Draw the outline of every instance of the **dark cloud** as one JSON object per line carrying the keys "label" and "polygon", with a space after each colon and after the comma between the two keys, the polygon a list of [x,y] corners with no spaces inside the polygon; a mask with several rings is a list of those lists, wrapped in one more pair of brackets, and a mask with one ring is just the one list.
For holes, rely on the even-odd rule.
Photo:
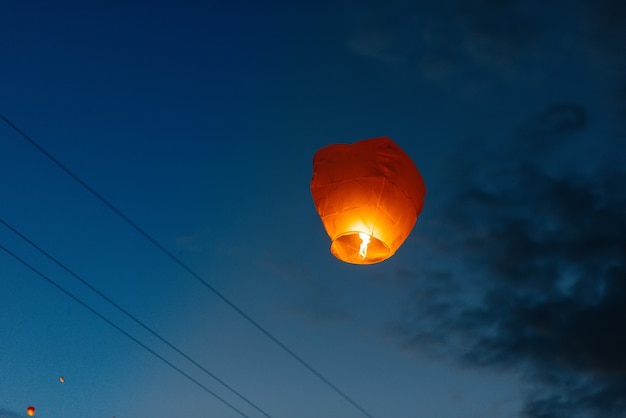
{"label": "dark cloud", "polygon": [[610,49],[615,48],[619,50],[612,51],[611,56],[614,52],[618,52],[613,56],[622,62],[626,60],[619,51],[623,51],[623,42],[626,35],[626,4],[621,0],[598,0],[590,3],[590,11],[587,22],[589,29],[589,36],[595,41],[604,44],[605,48]]}
{"label": "dark cloud", "polygon": [[420,3],[397,0],[389,2],[360,5],[354,13],[352,35],[346,44],[354,53],[386,64],[399,65],[416,73],[425,81],[456,89],[466,88],[483,83],[492,83],[496,80],[530,78],[530,71],[524,64],[534,59],[534,48],[544,32],[545,22],[542,14],[536,13],[522,1],[501,1],[485,0],[429,2]]}
{"label": "dark cloud", "polygon": [[468,52],[476,62],[483,62],[489,65],[502,65],[507,66],[519,59],[521,54],[528,53],[528,47],[532,46],[543,34],[543,23],[540,16],[527,7],[527,2],[517,1],[473,0],[469,1],[457,2],[458,13],[461,21],[465,23],[464,44]]}
{"label": "dark cloud", "polygon": [[393,1],[388,4],[374,2],[352,5],[352,17],[354,29],[346,45],[354,52],[365,57],[385,63],[405,63],[418,43],[415,37],[415,24],[410,5],[404,1]]}
{"label": "dark cloud", "polygon": [[561,104],[552,106],[540,114],[537,123],[538,133],[546,135],[561,135],[573,133],[578,131],[584,129],[587,123],[587,113],[581,106],[570,104]]}
{"label": "dark cloud", "polygon": [[[626,175],[624,165],[594,164],[592,170],[582,171],[559,160],[548,160],[536,149],[522,154],[514,143],[509,149],[481,150],[456,156],[450,168],[454,189],[443,203],[430,211],[436,219],[427,233],[434,252],[428,266],[415,275],[414,291],[403,321],[390,325],[388,332],[401,340],[404,347],[453,358],[466,365],[505,370],[520,374],[528,384],[528,394],[522,416],[528,418],[626,417],[626,296]],[[586,110],[576,105],[558,105],[541,112],[525,130],[547,136],[572,137],[587,126]],[[588,163],[586,155],[573,155],[567,161],[577,158],[581,165]],[[567,140],[558,145],[559,152],[568,153]]]}
{"label": "dark cloud", "polygon": [[[586,54],[585,58],[600,76],[609,89],[609,99],[616,108],[617,114],[623,122],[626,121],[626,103],[623,93],[626,89],[626,55],[624,51],[626,47],[626,2],[619,0],[599,0],[590,3],[586,15],[586,19],[582,20],[585,30],[585,38],[581,45],[585,47]],[[621,124],[622,133],[626,132],[626,123]]]}
{"label": "dark cloud", "polygon": [[564,86],[567,79],[576,80],[568,83],[569,90],[585,85],[603,95],[613,95],[612,99],[626,115],[626,105],[620,105],[620,93],[626,86],[626,21],[623,0],[587,0],[575,2],[560,0],[549,2],[513,0],[445,0],[438,2],[420,2],[401,0],[392,0],[387,2],[359,2],[353,5],[348,25],[351,34],[346,42],[348,48],[355,54],[395,69],[400,68],[414,79],[458,94],[475,96],[486,91],[501,91],[505,87],[517,91],[538,88]]}

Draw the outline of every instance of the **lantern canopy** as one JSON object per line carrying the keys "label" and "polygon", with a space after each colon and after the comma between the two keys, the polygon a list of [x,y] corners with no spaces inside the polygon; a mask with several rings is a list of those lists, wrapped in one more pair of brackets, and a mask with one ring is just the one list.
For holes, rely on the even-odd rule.
{"label": "lantern canopy", "polygon": [[333,144],[320,149],[315,155],[313,161],[313,175],[310,187],[314,203],[332,243],[331,252],[340,260],[355,264],[371,264],[380,262],[392,256],[409,235],[423,207],[426,190],[424,182],[417,168],[411,159],[400,147],[387,137],[378,137],[357,142],[353,144]]}

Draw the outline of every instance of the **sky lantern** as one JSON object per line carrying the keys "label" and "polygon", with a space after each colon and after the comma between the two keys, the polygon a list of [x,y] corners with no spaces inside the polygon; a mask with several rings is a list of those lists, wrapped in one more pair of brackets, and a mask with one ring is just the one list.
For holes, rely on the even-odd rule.
{"label": "sky lantern", "polygon": [[35,414],[35,408],[33,406],[29,406],[26,408],[26,412],[28,416],[34,416]]}
{"label": "sky lantern", "polygon": [[393,255],[409,235],[423,207],[426,190],[422,177],[412,160],[400,147],[386,136],[359,141],[353,144],[333,144],[320,149],[315,155],[313,161],[313,175],[310,187],[314,203],[332,243],[330,250],[340,260],[355,264],[371,264],[381,262]]}

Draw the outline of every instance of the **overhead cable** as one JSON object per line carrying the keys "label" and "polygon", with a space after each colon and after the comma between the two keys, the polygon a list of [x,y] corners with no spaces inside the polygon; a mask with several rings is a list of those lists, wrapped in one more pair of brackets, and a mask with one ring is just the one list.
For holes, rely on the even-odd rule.
{"label": "overhead cable", "polygon": [[5,247],[4,245],[0,244],[0,249],[9,255],[60,291],[78,303],[121,333],[166,364],[195,384],[213,396],[224,404],[244,417],[249,418],[246,414],[213,391],[172,363],[159,354],[103,315],[59,284],[26,261]]}
{"label": "overhead cable", "polygon": [[265,416],[269,418],[272,417],[250,400],[207,369],[166,339],[117,303],[68,267],[63,263],[46,251],[0,217],[0,223],[17,235],[39,252],[59,266],[73,277],[110,304],[151,334],[176,352],[226,388]]}
{"label": "overhead cable", "polygon": [[371,414],[323,375],[310,364],[283,343],[268,330],[254,319],[228,298],[205,280],[178,257],[160,243],[104,197],[56,158],[47,150],[8,119],[4,115],[0,114],[0,118],[23,138],[36,148],[63,171],[72,178],[103,204],[111,210],[123,220],[137,232],[159,249],[161,252],[172,260],[215,295],[227,305],[299,363],[317,377],[330,388],[343,398],[367,417],[374,418]]}

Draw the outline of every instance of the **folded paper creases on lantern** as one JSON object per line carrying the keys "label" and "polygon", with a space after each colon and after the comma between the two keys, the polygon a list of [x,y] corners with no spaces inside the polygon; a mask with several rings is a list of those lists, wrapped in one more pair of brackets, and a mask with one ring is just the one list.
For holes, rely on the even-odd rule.
{"label": "folded paper creases on lantern", "polygon": [[311,191],[315,205],[331,241],[331,251],[338,259],[355,264],[370,264],[380,262],[392,256],[409,235],[423,207],[426,190],[424,182],[417,168],[411,159],[400,147],[387,137],[379,137],[356,142],[352,144],[334,144],[320,149],[315,155],[313,161],[313,177],[311,183]]}

